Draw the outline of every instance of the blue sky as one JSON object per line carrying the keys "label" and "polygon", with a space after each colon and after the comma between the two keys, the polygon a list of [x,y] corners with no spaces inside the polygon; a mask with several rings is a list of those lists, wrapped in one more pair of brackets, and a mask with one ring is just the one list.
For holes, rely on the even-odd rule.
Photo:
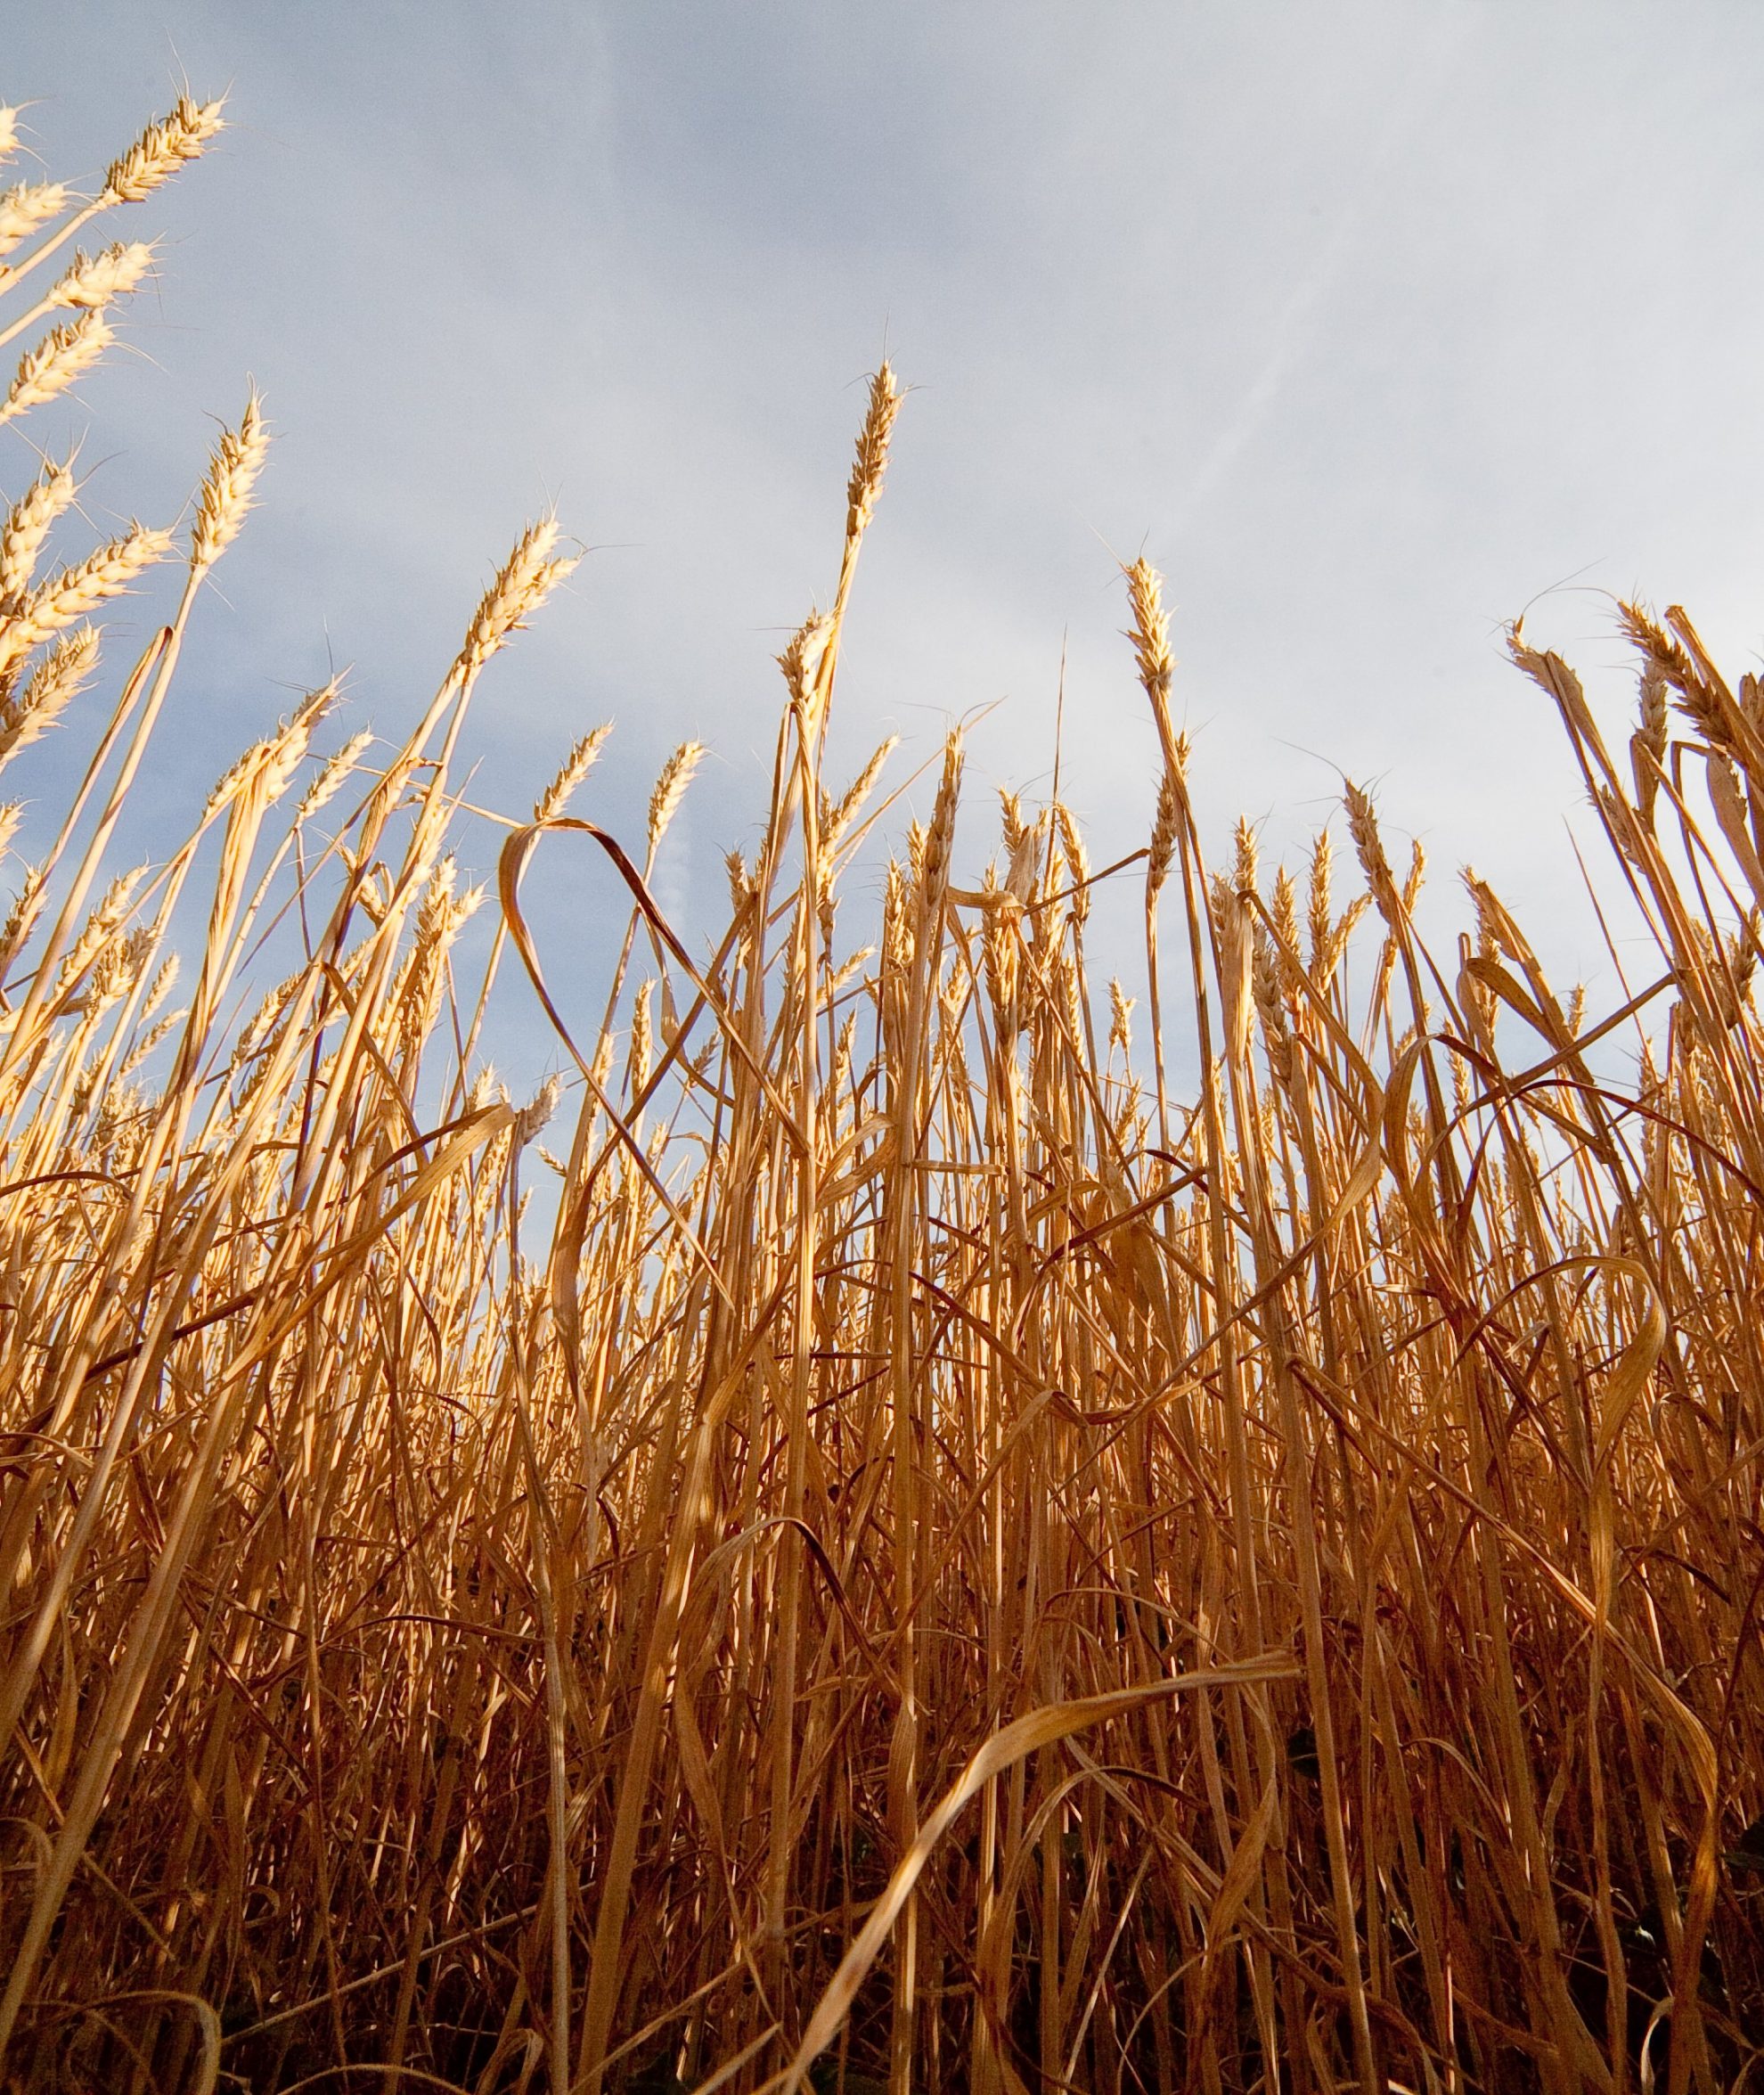
{"label": "blue sky", "polygon": [[[771,657],[833,577],[862,379],[885,348],[911,384],[841,667],[837,744],[853,768],[888,731],[925,759],[951,720],[1000,700],[974,737],[970,781],[1046,785],[1066,654],[1064,782],[1105,857],[1143,840],[1155,746],[1131,672],[1114,557],[1145,550],[1169,577],[1179,678],[1216,855],[1239,811],[1263,822],[1269,855],[1289,854],[1327,810],[1339,767],[1376,786],[1388,829],[1425,838],[1441,897],[1466,858],[1514,897],[1557,969],[1608,984],[1566,839],[1578,785],[1542,701],[1503,660],[1501,623],[1516,613],[1580,665],[1614,717],[1633,693],[1602,590],[1684,601],[1735,672],[1758,661],[1760,554],[1764,15],[1752,4],[641,4],[114,2],[12,12],[0,100],[31,101],[32,143],[53,174],[89,178],[182,84],[232,95],[221,147],[128,218],[165,241],[159,283],[135,301],[126,357],[26,429],[46,446],[83,432],[89,516],[173,517],[254,376],[281,435],[260,508],[207,607],[155,764],[158,806],[194,806],[238,748],[334,662],[353,666],[349,722],[397,731],[420,712],[492,567],[547,501],[591,551],[565,597],[486,678],[472,740],[483,799],[519,810],[585,725],[619,724],[584,810],[634,833],[661,758],[689,733],[714,749],[668,848],[662,890],[688,932],[707,929],[723,896],[722,853],[752,836],[780,687]],[[0,451],[0,487],[15,493],[32,461],[20,439]],[[976,791],[962,850],[977,868],[992,826]]]}

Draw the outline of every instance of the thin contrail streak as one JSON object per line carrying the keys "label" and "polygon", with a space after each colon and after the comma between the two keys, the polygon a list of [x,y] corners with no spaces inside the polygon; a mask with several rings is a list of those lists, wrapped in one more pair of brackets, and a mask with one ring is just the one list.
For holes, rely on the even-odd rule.
{"label": "thin contrail streak", "polygon": [[1185,530],[1262,429],[1308,343],[1308,323],[1325,300],[1360,233],[1389,169],[1433,108],[1464,35],[1456,26],[1443,35],[1432,59],[1422,67],[1418,93],[1399,86],[1390,101],[1391,114],[1358,181],[1353,185],[1324,240],[1293,287],[1273,329],[1270,351],[1229,420],[1215,438],[1180,502],[1173,520],[1176,531]]}

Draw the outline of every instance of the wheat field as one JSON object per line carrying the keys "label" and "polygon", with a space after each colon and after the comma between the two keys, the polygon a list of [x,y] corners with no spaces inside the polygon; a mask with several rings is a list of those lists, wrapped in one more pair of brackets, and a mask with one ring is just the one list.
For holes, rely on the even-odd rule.
{"label": "wheat field", "polygon": [[[1141,561],[1123,574],[1131,653],[1164,757],[1145,847],[1097,867],[1066,806],[968,795],[951,736],[909,822],[891,744],[850,782],[822,768],[845,613],[902,396],[886,365],[875,375],[849,480],[837,591],[785,650],[772,791],[717,927],[668,921],[650,878],[702,751],[676,751],[643,814],[594,800],[595,730],[506,831],[491,892],[460,872],[458,741],[481,676],[576,563],[551,517],[518,540],[409,738],[335,740],[322,689],[224,773],[193,831],[126,872],[112,848],[215,563],[233,554],[270,437],[253,397],[176,526],[78,541],[78,467],[34,450],[24,417],[71,389],[110,346],[156,256],[138,237],[83,251],[81,230],[143,202],[223,128],[221,106],[182,101],[86,196],[24,178],[0,195],[0,345],[11,345],[0,557],[0,765],[53,731],[91,754],[0,928],[0,2076],[9,2090],[968,2091],[1738,2093],[1764,2086],[1764,1027],[1752,995],[1764,901],[1764,688],[1725,680],[1683,611],[1620,606],[1640,693],[1628,749],[1612,748],[1569,665],[1511,632],[1512,658],[1572,748],[1609,847],[1594,888],[1646,925],[1649,956],[1609,1009],[1558,994],[1503,901],[1470,876],[1456,951],[1420,943],[1421,859],[1393,868],[1360,790],[1294,872],[1197,824],[1159,577]],[[629,913],[613,978],[556,989],[521,896],[566,880]],[[563,1079],[511,1102],[479,1054],[487,1014],[543,1013]],[[1143,893],[1143,970],[1128,985],[1092,975],[1085,931],[1100,880]],[[104,611],[156,568],[183,580],[134,661],[103,659]]]}

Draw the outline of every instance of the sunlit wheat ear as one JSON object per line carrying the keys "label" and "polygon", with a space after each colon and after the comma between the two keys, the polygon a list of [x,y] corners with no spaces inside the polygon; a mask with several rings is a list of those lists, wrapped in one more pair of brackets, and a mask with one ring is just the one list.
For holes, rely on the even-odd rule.
{"label": "sunlit wheat ear", "polygon": [[841,1025],[827,1074],[826,1090],[829,1098],[837,1099],[850,1080],[856,1030],[856,1013],[848,1015]]}
{"label": "sunlit wheat ear", "polygon": [[309,750],[312,738],[337,700],[339,688],[335,680],[307,695],[276,736],[270,739],[264,760],[264,776],[259,789],[265,805],[279,800],[289,788],[295,774]]}
{"label": "sunlit wheat ear", "polygon": [[1594,799],[1605,821],[1609,834],[1620,855],[1638,871],[1646,872],[1646,862],[1641,841],[1641,824],[1639,816],[1620,794],[1599,783],[1594,787]]}
{"label": "sunlit wheat ear", "polygon": [[1320,966],[1329,945],[1333,921],[1332,875],[1334,850],[1330,832],[1326,829],[1319,832],[1312,849],[1308,884],[1309,963],[1313,971]]}
{"label": "sunlit wheat ear", "polygon": [[481,889],[474,888],[461,894],[456,892],[458,872],[456,858],[450,853],[441,858],[429,880],[417,910],[412,955],[420,958],[433,949],[445,950],[452,942],[458,930],[481,904]]}
{"label": "sunlit wheat ear", "polygon": [[0,765],[47,732],[95,671],[100,650],[99,629],[84,624],[61,640],[39,663],[20,692],[7,691],[0,700]]}
{"label": "sunlit wheat ear", "polygon": [[1375,811],[1369,796],[1350,781],[1344,787],[1343,802],[1348,816],[1349,831],[1368,890],[1381,915],[1394,929],[1397,922],[1397,897],[1393,875],[1382,845]]}
{"label": "sunlit wheat ear", "polygon": [[1219,948],[1219,971],[1223,1000],[1227,1052],[1231,1062],[1241,1064],[1247,1052],[1254,1008],[1252,994],[1252,946],[1249,914],[1240,892],[1225,875],[1213,875],[1211,899]]}
{"label": "sunlit wheat ear", "polygon": [[[1021,949],[1013,928],[1000,909],[988,908],[983,924],[983,974],[998,1045],[1007,1054],[1010,1053],[1022,1029],[1018,994]],[[990,888],[990,869],[986,885]]]}
{"label": "sunlit wheat ear", "polygon": [[337,685],[333,683],[307,696],[290,719],[278,732],[249,748],[216,784],[204,808],[204,821],[210,819],[249,784],[260,806],[270,806],[285,792],[309,746],[311,738],[337,695]]}
{"label": "sunlit wheat ear", "polygon": [[1128,585],[1133,623],[1126,634],[1134,643],[1138,670],[1147,694],[1167,697],[1173,669],[1173,659],[1168,643],[1168,617],[1162,604],[1162,577],[1141,557],[1123,569]]}
{"label": "sunlit wheat ear", "polygon": [[690,739],[679,746],[666,761],[651,793],[647,816],[647,854],[651,863],[704,756],[704,745]]}
{"label": "sunlit wheat ear", "polygon": [[140,1011],[137,1023],[143,1027],[154,1020],[176,984],[180,972],[180,959],[176,953],[172,953],[162,962],[150,986]]}
{"label": "sunlit wheat ear", "polygon": [[1327,986],[1340,966],[1354,932],[1373,906],[1373,897],[1367,892],[1352,898],[1327,937],[1319,964],[1320,986]]}
{"label": "sunlit wheat ear", "polygon": [[806,735],[813,732],[818,723],[824,693],[822,674],[827,651],[837,631],[837,621],[831,614],[814,610],[793,636],[787,649],[777,659],[789,692],[792,708]]}
{"label": "sunlit wheat ear", "polygon": [[18,121],[20,111],[14,105],[0,105],[0,161],[11,158],[18,149],[19,142]]}
{"label": "sunlit wheat ear", "polygon": [[841,992],[862,975],[877,949],[867,945],[850,954],[831,978],[829,990],[829,1001],[838,996]]}
{"label": "sunlit wheat ear", "polygon": [[[1277,870],[1271,901],[1271,913],[1277,936],[1286,954],[1296,957],[1301,952],[1301,935],[1296,884],[1284,864]],[[1283,969],[1290,970],[1293,961],[1283,961]],[[1290,985],[1293,979],[1289,973],[1283,977]]]}
{"label": "sunlit wheat ear", "polygon": [[62,962],[57,991],[63,994],[80,980],[126,921],[149,867],[140,865],[117,877],[110,885],[79,933]]}
{"label": "sunlit wheat ear", "polygon": [[610,1078],[617,1049],[616,1036],[609,1029],[601,1037],[590,1067],[590,1072],[592,1086],[598,1094],[604,1094]]}
{"label": "sunlit wheat ear", "polygon": [[1148,897],[1155,899],[1167,880],[1174,854],[1180,814],[1180,785],[1174,773],[1167,767],[1162,776],[1147,853],[1147,889]]}
{"label": "sunlit wheat ear", "polygon": [[1427,860],[1424,845],[1418,838],[1412,840],[1410,863],[1401,893],[1401,905],[1406,915],[1413,912],[1425,881]]}
{"label": "sunlit wheat ear", "polygon": [[60,215],[67,207],[69,196],[65,185],[58,182],[17,184],[0,194],[0,257],[9,253],[41,225]]}
{"label": "sunlit wheat ear", "polygon": [[602,724],[578,740],[545,790],[534,805],[534,822],[545,822],[563,814],[571,798],[593,766],[611,730],[611,723]]}
{"label": "sunlit wheat ear", "polygon": [[[1732,742],[1731,696],[1708,683],[1688,650],[1654,626],[1634,606],[1619,606],[1627,629],[1661,665],[1670,683],[1678,691],[1684,709],[1711,742]],[[1552,699],[1572,734],[1588,748],[1598,747],[1601,740],[1578,675],[1554,651],[1532,650],[1523,642],[1521,623],[1508,629],[1508,651],[1511,659]]]}
{"label": "sunlit wheat ear", "polygon": [[72,322],[58,324],[33,348],[22,355],[5,399],[0,403],[0,423],[58,397],[91,368],[115,340],[114,331],[102,311],[92,311]]}
{"label": "sunlit wheat ear", "polygon": [[871,380],[865,421],[858,440],[856,455],[848,485],[847,538],[852,541],[862,536],[883,487],[891,433],[902,397],[890,364],[885,360]]}
{"label": "sunlit wheat ear", "polygon": [[652,997],[655,986],[652,980],[645,980],[638,989],[633,1002],[627,1064],[629,1094],[634,1098],[647,1082],[650,1069],[653,1037],[652,1020]]}
{"label": "sunlit wheat ear", "polygon": [[118,1068],[116,1083],[119,1084],[135,1073],[165,1042],[177,1024],[188,1013],[184,1009],[168,1014],[140,1033]]}
{"label": "sunlit wheat ear", "polygon": [[[1490,1061],[1496,1060],[1496,1001],[1493,991],[1473,970],[1470,960],[1495,960],[1496,942],[1479,908],[1477,937],[1458,934],[1458,1006],[1471,1032],[1471,1044]],[[1467,864],[1461,875],[1474,900],[1478,883]]]}
{"label": "sunlit wheat ear", "polygon": [[479,887],[456,893],[457,865],[453,857],[447,854],[437,864],[419,904],[412,947],[393,1000],[397,1011],[396,1057],[406,1070],[413,1068],[437,1015],[445,989],[446,960],[461,929],[481,904],[483,891]]}
{"label": "sunlit wheat ear", "polygon": [[868,798],[890,756],[898,745],[898,737],[890,736],[877,749],[839,801],[830,806],[822,822],[821,841],[824,850],[830,851],[836,847]]}
{"label": "sunlit wheat ear", "polygon": [[742,855],[738,849],[731,848],[725,855],[725,869],[728,880],[731,912],[738,917],[744,912],[754,894],[753,883]]}
{"label": "sunlit wheat ear", "polygon": [[959,729],[945,742],[943,770],[932,819],[925,836],[919,875],[919,890],[926,923],[933,924],[941,914],[950,880],[950,863],[964,760],[963,738]]}
{"label": "sunlit wheat ear", "polygon": [[[1077,961],[1071,949],[1055,953],[1053,960],[1057,992],[1061,1001],[1067,1041],[1086,1053],[1086,1011],[1084,984]],[[955,1041],[960,1043],[960,1030],[952,1026]],[[956,994],[956,986],[951,983],[951,995]]]}
{"label": "sunlit wheat ear", "polygon": [[885,874],[881,949],[885,967],[893,972],[903,969],[911,956],[911,937],[908,919],[909,876],[897,860],[890,857]]}
{"label": "sunlit wheat ear", "polygon": [[1126,635],[1133,642],[1139,680],[1150,704],[1167,762],[1175,738],[1170,710],[1170,696],[1174,664],[1168,640],[1168,617],[1162,604],[1162,577],[1141,557],[1123,570],[1128,584],[1132,624]]}
{"label": "sunlit wheat ear", "polygon": [[1069,894],[1068,904],[1074,922],[1081,930],[1090,916],[1092,899],[1090,861],[1074,815],[1064,801],[1056,804],[1053,813],[1058,829]]}
{"label": "sunlit wheat ear", "polygon": [[269,1040],[284,1011],[300,986],[304,970],[287,977],[263,998],[255,1012],[235,1038],[230,1065],[234,1070],[251,1060]]}
{"label": "sunlit wheat ear", "polygon": [[320,810],[340,791],[375,739],[372,730],[360,731],[333,756],[328,759],[296,807],[296,821],[304,822]]}
{"label": "sunlit wheat ear", "polygon": [[14,504],[0,531],[0,604],[16,598],[28,588],[44,544],[52,527],[75,498],[76,483],[70,461],[58,464],[45,462],[37,479]]}
{"label": "sunlit wheat ear", "polygon": [[192,534],[191,561],[192,571],[200,574],[212,565],[235,539],[251,506],[254,489],[267,451],[269,439],[257,394],[252,391],[237,430],[223,433],[198,497],[197,519]]}
{"label": "sunlit wheat ear", "polygon": [[222,99],[200,105],[183,96],[168,115],[149,126],[140,139],[111,165],[97,201],[101,207],[143,200],[183,166],[199,156],[225,127]]}
{"label": "sunlit wheat ear", "polygon": [[554,1073],[544,1080],[528,1104],[518,1111],[511,1131],[511,1149],[517,1152],[532,1142],[553,1117],[562,1093],[562,1078]]}
{"label": "sunlit wheat ear", "polygon": [[138,526],[74,567],[66,569],[27,596],[10,617],[0,615],[0,673],[106,601],[122,593],[145,569],[165,557],[173,546],[170,532]]}
{"label": "sunlit wheat ear", "polygon": [[557,555],[554,551],[559,534],[556,518],[549,516],[527,528],[478,607],[453,671],[453,681],[467,683],[579,562],[579,556]]}
{"label": "sunlit wheat ear", "polygon": [[96,311],[135,291],[153,262],[155,250],[151,243],[118,241],[91,258],[78,250],[71,265],[48,292],[45,302],[51,307]]}
{"label": "sunlit wheat ear", "polygon": [[1290,1085],[1293,1074],[1293,1044],[1283,998],[1285,970],[1270,936],[1259,921],[1252,925],[1251,988],[1271,1074],[1281,1085]]}
{"label": "sunlit wheat ear", "polygon": [[1118,1046],[1124,1060],[1131,1052],[1131,1015],[1137,1000],[1128,995],[1118,978],[1110,978],[1109,991],[1111,1017],[1108,1040],[1111,1050]]}
{"label": "sunlit wheat ear", "polygon": [[1660,779],[1664,765],[1669,737],[1667,680],[1657,662],[1645,661],[1639,681],[1639,723],[1630,741],[1630,760],[1637,806],[1644,822],[1651,827]]}
{"label": "sunlit wheat ear", "polygon": [[1239,895],[1258,893],[1259,873],[1259,848],[1254,827],[1247,816],[1239,816],[1234,834],[1234,869],[1232,878],[1236,890]]}
{"label": "sunlit wheat ear", "polygon": [[17,888],[0,929],[0,986],[28,942],[43,906],[46,893],[46,869],[41,865],[28,865],[23,868]]}
{"label": "sunlit wheat ear", "polygon": [[1537,969],[1536,955],[1514,918],[1489,882],[1466,867],[1463,878],[1474,904],[1485,951],[1504,955],[1529,971]]}
{"label": "sunlit wheat ear", "polygon": [[155,943],[152,929],[142,926],[119,939],[113,939],[95,963],[87,1010],[93,1011],[111,1007],[127,992],[138,986]]}

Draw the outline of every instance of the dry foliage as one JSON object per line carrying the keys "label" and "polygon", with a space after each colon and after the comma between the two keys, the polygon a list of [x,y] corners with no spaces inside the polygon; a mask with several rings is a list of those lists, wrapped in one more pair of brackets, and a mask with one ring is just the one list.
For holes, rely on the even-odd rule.
{"label": "dry foliage", "polygon": [[[1643,664],[1641,726],[1620,759],[1571,671],[1513,636],[1560,714],[1632,898],[1658,944],[1655,978],[1619,1011],[1564,1008],[1509,912],[1473,882],[1474,926],[1447,973],[1422,949],[1370,801],[1350,790],[1347,824],[1364,888],[1335,891],[1327,837],[1303,880],[1259,868],[1254,837],[1212,878],[1193,816],[1156,576],[1127,577],[1138,666],[1164,749],[1149,850],[1109,876],[1144,881],[1147,976],[1099,1036],[1084,954],[1092,872],[1074,821],[1008,797],[990,871],[951,740],[928,822],[889,866],[874,952],[852,950],[841,873],[868,847],[881,763],[848,791],[822,777],[845,605],[900,397],[876,379],[848,495],[837,595],[781,659],[786,675],[771,803],[753,863],[731,857],[731,918],[715,939],[689,940],[645,883],[698,754],[687,745],[659,782],[633,855],[568,812],[600,738],[584,738],[503,849],[500,924],[481,982],[457,980],[451,760],[478,675],[568,566],[549,519],[520,540],[415,732],[309,752],[331,692],[316,692],[216,786],[195,833],[157,864],[117,876],[110,841],[159,721],[200,583],[253,493],[266,430],[256,403],[222,442],[184,537],[143,528],[44,564],[75,493],[71,465],[8,464],[26,483],[0,544],[0,762],[63,717],[99,670],[94,613],[155,561],[183,561],[186,581],[94,738],[95,753],[63,828],[25,871],[0,941],[0,1859],[4,2084],[18,2089],[1737,2090],[1764,2027],[1764,1101],[1752,995],[1764,903],[1764,700],[1725,683],[1678,610],[1623,615]],[[180,105],[87,202],[40,184],[0,198],[1,287],[38,324],[1,416],[64,389],[110,340],[150,250],[42,268],[96,214],[132,203],[194,155],[220,111]],[[539,1146],[559,1086],[517,1111],[473,1063],[478,1017],[496,994],[538,993],[556,1018],[519,900],[524,873],[597,881],[631,906],[624,954],[592,1038],[558,1024],[569,1079],[555,1158]],[[258,935],[299,941],[289,976],[241,1002]],[[175,985],[167,926],[202,899],[208,932],[186,986]],[[523,1226],[523,1181],[555,1170],[555,1223]]]}

